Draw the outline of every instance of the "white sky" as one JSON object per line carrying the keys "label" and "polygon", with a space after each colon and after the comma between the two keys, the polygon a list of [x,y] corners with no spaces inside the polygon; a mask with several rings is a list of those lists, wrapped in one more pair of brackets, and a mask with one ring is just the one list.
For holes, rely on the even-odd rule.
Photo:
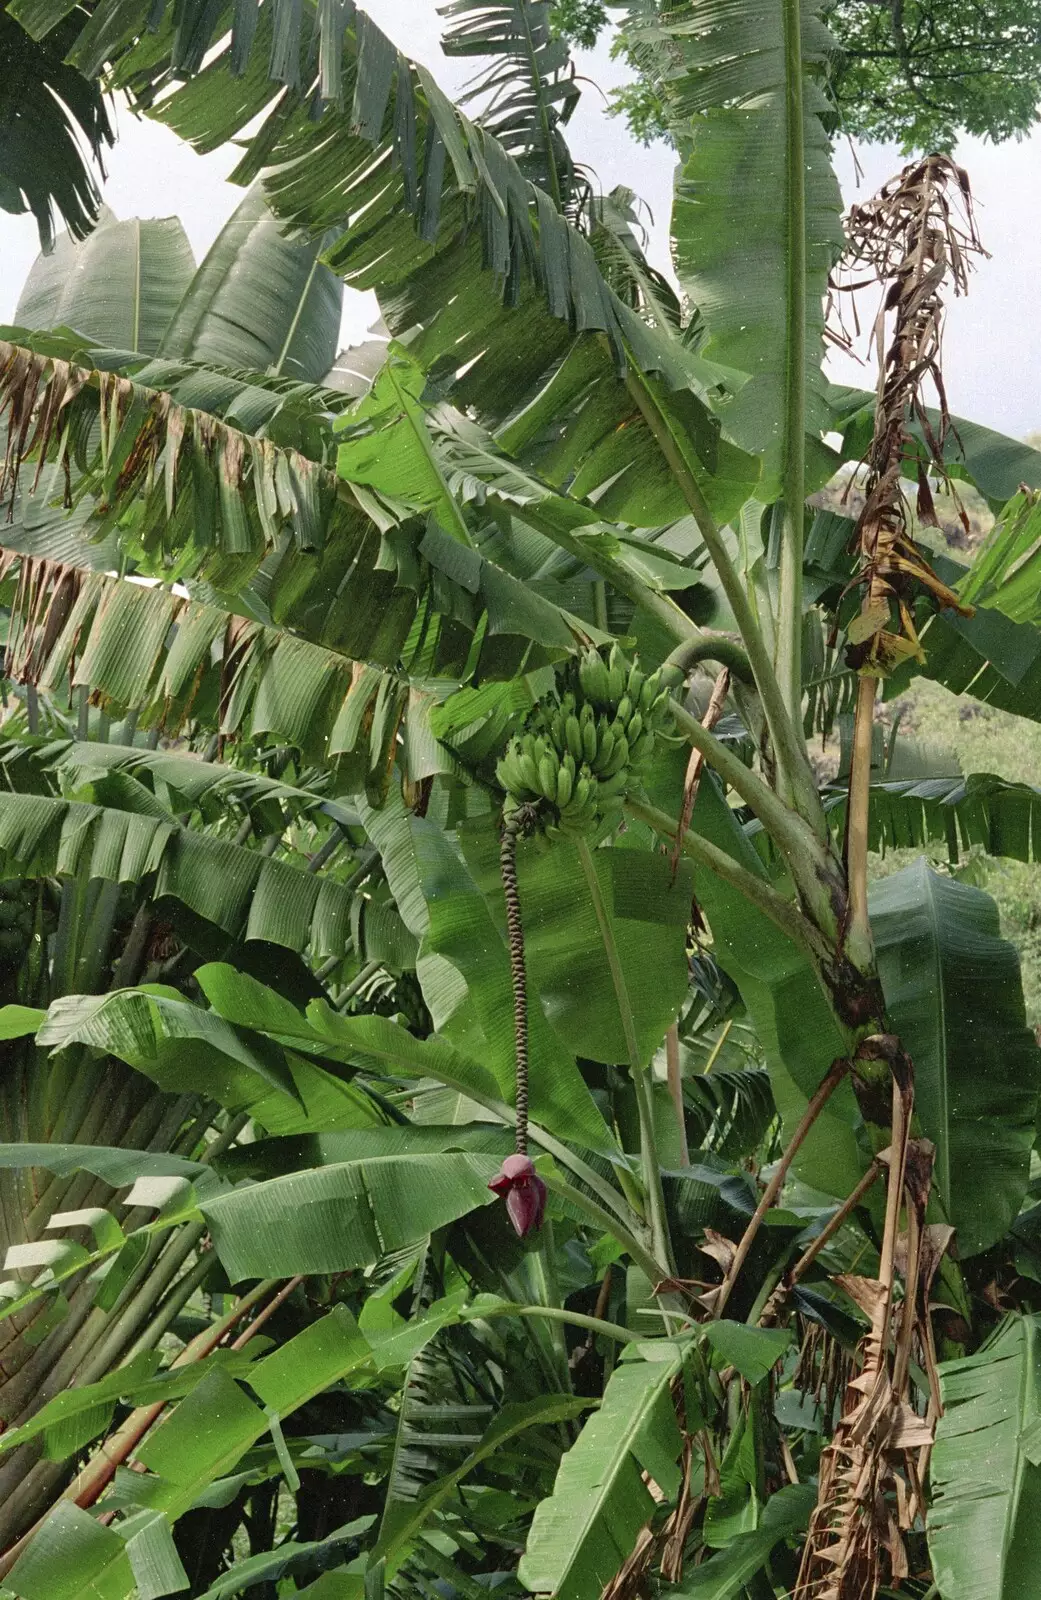
{"label": "white sky", "polygon": [[[946,381],[951,410],[1018,437],[1041,425],[1041,133],[1029,140],[994,147],[972,139],[956,153],[971,176],[980,230],[991,257],[978,265],[969,297],[951,307],[946,336]],[[201,158],[164,128],[119,110],[119,141],[109,157],[105,200],[118,217],[179,214],[199,260],[243,193],[225,181],[238,156],[234,147]],[[574,158],[592,169],[604,190],[624,182],[647,202],[652,218],[652,254],[658,266],[667,267],[668,221],[674,160],[668,148],[635,145],[619,120],[605,117],[601,92],[621,82],[622,75],[605,48],[579,55],[579,70],[589,79],[568,132]],[[410,56],[430,66],[447,92],[456,93],[472,70],[473,62],[445,60],[439,48],[440,23],[433,0],[380,0],[378,22]],[[34,219],[0,213],[0,322],[9,321],[38,246]],[[896,149],[876,146],[857,150],[864,176],[857,190],[851,150],[841,149],[837,161],[846,200],[868,196],[902,164]],[[377,312],[373,297],[349,293],[344,316],[344,342],[359,340]],[[833,367],[836,380],[870,385],[869,375],[847,363]]]}

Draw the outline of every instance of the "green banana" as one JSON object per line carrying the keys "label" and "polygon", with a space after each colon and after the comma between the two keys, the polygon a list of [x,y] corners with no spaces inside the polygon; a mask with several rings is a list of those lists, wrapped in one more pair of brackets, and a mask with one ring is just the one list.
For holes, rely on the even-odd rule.
{"label": "green banana", "polygon": [[633,705],[628,695],[623,694],[622,698],[618,703],[616,710],[616,720],[620,722],[624,728],[627,726],[633,713]]}
{"label": "green banana", "polygon": [[539,780],[538,768],[534,753],[534,742],[529,735],[521,746],[518,756],[518,765],[524,788],[536,796],[541,792]]}
{"label": "green banana", "polygon": [[627,765],[611,777],[600,781],[600,796],[601,802],[614,798],[624,793],[631,782],[632,777],[630,769]]}
{"label": "green banana", "polygon": [[611,699],[609,671],[598,651],[590,648],[582,657],[579,664],[579,683],[584,694],[595,703],[606,703]]}
{"label": "green banana", "polygon": [[639,766],[649,757],[655,742],[655,734],[650,731],[644,731],[636,741],[630,752],[630,761],[633,766]]}
{"label": "green banana", "polygon": [[562,764],[559,769],[557,774],[555,802],[559,810],[565,807],[571,798],[574,785],[574,778],[573,773],[566,765]]}
{"label": "green banana", "polygon": [[639,709],[644,712],[648,711],[660,691],[660,676],[657,672],[650,675],[645,681],[641,689],[639,700]]}
{"label": "green banana", "polygon": [[572,712],[567,717],[565,723],[565,737],[568,750],[578,764],[585,760],[585,752],[582,735],[582,728],[577,716]]}
{"label": "green banana", "polygon": [[554,754],[547,753],[539,757],[538,769],[541,793],[551,802],[555,802],[557,789],[557,780],[559,769],[559,764]]}
{"label": "green banana", "polygon": [[615,644],[611,649],[608,666],[608,697],[611,702],[616,702],[620,700],[624,692],[628,668],[628,664],[619,646]]}
{"label": "green banana", "polygon": [[645,680],[645,675],[634,661],[629,673],[626,687],[626,691],[635,706],[639,703],[640,694]]}
{"label": "green banana", "polygon": [[644,725],[644,720],[640,712],[636,710],[628,721],[626,729],[626,735],[631,749],[642,733]]}
{"label": "green banana", "polygon": [[[612,756],[615,745],[615,736],[613,730],[607,726],[603,726],[598,732],[597,746],[595,755],[590,764],[594,772],[599,774],[605,771]],[[605,723],[603,717],[600,723]]]}
{"label": "green banana", "polygon": [[[589,719],[582,721],[581,726],[583,757],[587,763],[592,764],[597,754],[598,742],[596,725],[591,714]],[[588,705],[582,709],[592,711]]]}
{"label": "green banana", "polygon": [[623,733],[615,740],[610,758],[601,770],[602,776],[609,778],[613,776],[629,763],[630,755],[628,741]]}

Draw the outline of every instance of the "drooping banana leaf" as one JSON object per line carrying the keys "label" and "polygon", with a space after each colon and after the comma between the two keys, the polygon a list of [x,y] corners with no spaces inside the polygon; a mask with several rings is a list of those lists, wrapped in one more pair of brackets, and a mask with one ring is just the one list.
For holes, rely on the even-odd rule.
{"label": "drooping banana leaf", "polygon": [[80,242],[63,233],[51,253],[38,256],[25,283],[13,319],[17,326],[43,331],[65,327],[86,336],[88,341],[117,350],[155,355],[175,309],[192,280],[195,264],[191,247],[178,218],[119,221],[107,212],[93,234]]}
{"label": "drooping banana leaf", "polygon": [[485,0],[454,0],[441,10],[449,23],[442,37],[442,51],[447,57],[478,58],[482,64],[460,103],[478,108],[475,118],[516,159],[521,169],[563,209],[574,198],[575,172],[562,130],[576,107],[580,92],[566,39],[554,28],[553,7],[545,0],[503,0],[492,6]]}
{"label": "drooping banana leaf", "polygon": [[259,939],[299,951],[309,948],[316,957],[342,954],[350,933],[351,893],[328,876],[309,873],[290,863],[154,816],[35,794],[0,793],[0,869],[4,877],[69,876],[129,885],[153,878],[155,898],[171,897],[234,939]]}
{"label": "drooping banana leaf", "polygon": [[933,1497],[927,1524],[928,1541],[938,1593],[946,1600],[1035,1600],[1041,1593],[1041,1573],[1036,1558],[1036,1532],[1041,1511],[1041,1392],[1039,1377],[1037,1318],[1011,1314],[977,1353],[939,1366],[944,1411],[938,1422],[930,1472]]}
{"label": "drooping banana leaf", "polygon": [[[963,775],[875,782],[870,788],[869,849],[883,853],[891,849],[921,847],[934,840],[946,843],[952,862],[976,845],[989,855],[1033,862],[1041,857],[1041,789],[1026,783],[1012,783],[988,772]],[[837,829],[841,829],[845,811],[845,791],[825,800],[828,813]]]}
{"label": "drooping banana leaf", "polygon": [[923,1134],[936,1145],[935,1185],[955,1229],[963,1258],[984,1250],[1001,1238],[1018,1212],[1026,1192],[1041,1083],[1041,1052],[1026,1025],[1018,956],[1013,946],[1000,938],[997,907],[985,892],[936,873],[923,860],[875,884],[870,895],[871,922],[887,1009],[914,1063],[916,1108]]}
{"label": "drooping banana leaf", "polygon": [[101,204],[99,181],[104,146],[113,144],[115,135],[100,85],[71,67],[66,58],[79,33],[83,18],[69,15],[69,7],[49,8],[43,42],[30,38],[18,24],[12,7],[0,10],[0,58],[5,90],[0,126],[0,209],[16,215],[31,211],[36,218],[42,250],[53,246],[55,211],[77,238],[86,236],[97,219]]}

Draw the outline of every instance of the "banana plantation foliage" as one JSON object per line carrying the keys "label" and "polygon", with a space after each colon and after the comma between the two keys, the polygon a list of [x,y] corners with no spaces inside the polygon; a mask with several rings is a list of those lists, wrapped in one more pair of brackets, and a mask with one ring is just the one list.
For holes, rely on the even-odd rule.
{"label": "banana plantation foliage", "polygon": [[[949,768],[900,737],[886,707],[920,676],[973,703],[1041,721],[1041,454],[948,411],[942,368],[943,319],[979,252],[968,177],[944,155],[921,156],[845,220],[832,167],[837,49],[815,0],[702,0],[626,24],[630,47],[658,51],[660,107],[678,154],[668,277],[647,262],[633,193],[602,193],[565,135],[581,86],[544,0],[452,0],[445,47],[475,60],[472,91],[457,105],[350,0],[8,0],[0,46],[18,64],[0,112],[0,203],[37,214],[44,247],[0,342],[0,1236],[0,1594],[20,1600],[286,1600],[771,1600],[1030,1600],[1041,1572],[1041,1170],[1035,1152],[1041,1054],[1026,1019],[1018,956],[964,861],[1041,856],[1041,787]],[[235,142],[243,200],[199,264],[178,221],[99,217],[95,171],[115,90],[202,152]],[[868,390],[835,389],[822,374],[823,341],[851,324],[846,286],[868,283],[877,300]],[[972,490],[995,516],[985,540],[949,550],[935,508]],[[368,343],[338,352],[343,285],[375,291],[382,317]]]}

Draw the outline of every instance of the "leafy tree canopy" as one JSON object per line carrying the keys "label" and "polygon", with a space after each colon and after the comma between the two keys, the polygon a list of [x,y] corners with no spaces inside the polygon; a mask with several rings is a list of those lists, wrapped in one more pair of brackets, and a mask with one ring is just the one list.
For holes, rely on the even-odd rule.
{"label": "leafy tree canopy", "polygon": [[[822,15],[842,49],[832,68],[831,84],[843,129],[853,137],[874,141],[895,141],[907,152],[951,149],[960,135],[970,134],[998,142],[1026,134],[1035,123],[1041,95],[1041,6],[1035,1],[1001,0],[986,7],[962,0],[832,0]],[[639,139],[669,136],[660,81],[646,49],[634,44],[631,29],[625,25],[614,48],[635,71],[635,80],[614,93],[613,104]],[[592,47],[617,10],[596,0],[558,0],[555,11],[557,29],[579,46]],[[655,0],[641,0],[634,10],[645,25],[655,20]]]}

